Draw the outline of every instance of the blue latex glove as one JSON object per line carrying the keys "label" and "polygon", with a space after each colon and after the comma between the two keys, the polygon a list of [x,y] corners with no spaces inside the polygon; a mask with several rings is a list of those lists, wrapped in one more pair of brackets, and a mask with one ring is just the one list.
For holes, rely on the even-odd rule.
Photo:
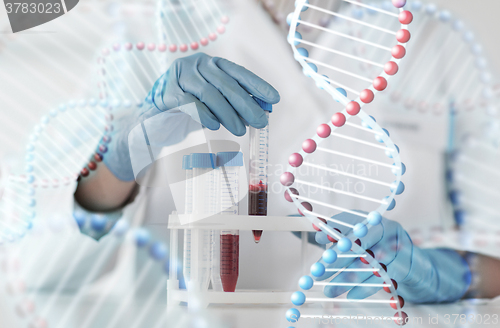
{"label": "blue latex glove", "polygon": [[[388,275],[398,283],[397,291],[407,302],[418,303],[452,302],[461,299],[469,288],[471,277],[471,272],[465,260],[456,251],[445,249],[421,249],[414,246],[408,234],[399,223],[384,218],[380,224],[371,228],[366,236],[360,239],[362,248],[372,250],[377,261],[386,265]],[[325,295],[329,297],[336,297],[348,291],[347,298],[352,299],[364,299],[378,292],[382,288],[372,287],[350,287],[326,286],[324,290]],[[383,283],[382,278],[376,276],[371,272],[343,272],[330,281],[335,282],[346,282]],[[369,264],[365,264],[358,258],[339,258],[332,264],[325,267],[330,268],[370,268]],[[361,217],[348,213],[341,213],[333,218],[354,225],[359,222],[363,221]],[[352,238],[352,230],[329,221],[327,225],[340,230]],[[327,236],[324,232],[317,232],[315,237],[317,242],[321,244],[329,243]],[[334,272],[327,272],[318,280],[323,280],[332,276]],[[336,251],[336,243],[331,247]],[[343,254],[354,254],[351,250],[349,252]]]}
{"label": "blue latex glove", "polygon": [[[130,159],[128,143],[128,135],[131,130],[142,122],[156,115],[176,108],[180,110],[183,115],[161,116],[170,123],[165,122],[165,131],[161,131],[165,144],[174,144],[183,140],[192,130],[184,118],[186,113],[193,120],[211,130],[218,130],[221,124],[236,136],[243,136],[246,131],[246,123],[256,128],[264,128],[268,122],[264,111],[250,95],[250,94],[272,105],[280,101],[279,93],[268,83],[243,67],[221,58],[209,56],[201,53],[175,60],[166,73],[157,80],[143,106],[129,115],[119,118],[115,122],[115,132],[109,147],[109,151],[104,157],[104,162],[114,175],[121,180],[130,181],[134,179],[134,175]],[[194,102],[195,106],[184,106]],[[172,120],[176,120],[174,125],[172,129]]]}

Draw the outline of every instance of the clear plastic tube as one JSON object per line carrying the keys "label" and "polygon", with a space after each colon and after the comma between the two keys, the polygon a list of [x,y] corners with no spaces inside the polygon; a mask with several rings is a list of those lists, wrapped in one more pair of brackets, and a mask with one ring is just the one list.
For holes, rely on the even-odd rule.
{"label": "clear plastic tube", "polygon": [[[185,171],[185,214],[191,214],[193,206],[193,172],[191,164],[191,159],[190,155],[185,155],[183,158],[183,168]],[[190,280],[191,268],[191,229],[185,229],[184,232],[183,272],[184,277],[186,284]]]}
{"label": "clear plastic tube", "polygon": [[[197,215],[201,218],[207,217],[216,213],[217,205],[217,181],[216,179],[217,173],[215,169],[216,159],[215,154],[191,154],[191,164],[193,168],[193,214]],[[212,246],[212,239],[213,231],[204,229],[192,229],[191,236],[191,280],[195,287],[203,290],[207,290],[209,285],[211,276]]]}
{"label": "clear plastic tube", "polygon": [[[250,157],[249,180],[249,195],[248,214],[250,215],[267,216],[268,170],[268,159],[269,137],[269,123],[267,126],[261,129],[250,128],[249,134],[250,140]],[[253,233],[255,242],[257,243],[261,240],[262,230],[254,230]],[[266,110],[267,119],[269,119],[269,110]]]}
{"label": "clear plastic tube", "polygon": [[[224,153],[218,153],[219,176],[220,196],[220,211],[221,215],[239,215],[239,178],[240,170],[243,165],[243,154],[238,152],[226,152]],[[222,230],[220,233],[220,274],[223,290],[226,292],[234,292],[235,290],[239,275],[239,230]]]}
{"label": "clear plastic tube", "polygon": [[[221,270],[220,263],[220,230],[211,230],[211,255],[210,253],[211,261],[211,275],[212,289],[215,291],[222,291],[223,287],[220,274]],[[212,194],[216,196],[217,202],[213,201],[210,213],[211,215],[220,213],[220,183],[219,185],[220,177],[220,167],[215,170],[214,180],[214,184],[212,188]]]}

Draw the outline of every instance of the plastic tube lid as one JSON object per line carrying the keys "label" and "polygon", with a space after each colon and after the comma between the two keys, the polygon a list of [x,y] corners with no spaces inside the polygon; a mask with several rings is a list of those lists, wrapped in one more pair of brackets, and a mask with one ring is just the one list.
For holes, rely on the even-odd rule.
{"label": "plastic tube lid", "polygon": [[216,166],[216,155],[212,153],[194,153],[190,155],[191,159],[191,168],[215,168]]}
{"label": "plastic tube lid", "polygon": [[238,166],[243,166],[243,154],[240,152],[220,152],[218,153],[217,154],[217,166],[223,166],[227,167]]}
{"label": "plastic tube lid", "polygon": [[256,97],[253,97],[253,98],[259,105],[263,110],[270,112],[272,112],[272,105]]}
{"label": "plastic tube lid", "polygon": [[191,162],[191,156],[189,155],[185,155],[183,156],[182,169],[185,170],[190,170],[192,169]]}

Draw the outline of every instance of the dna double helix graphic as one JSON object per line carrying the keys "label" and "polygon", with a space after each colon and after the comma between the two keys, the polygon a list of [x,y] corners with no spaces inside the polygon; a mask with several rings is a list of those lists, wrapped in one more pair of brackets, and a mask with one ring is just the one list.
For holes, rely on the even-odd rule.
{"label": "dna double helix graphic", "polygon": [[32,221],[36,214],[35,210],[36,206],[36,202],[35,195],[36,191],[29,183],[29,178],[24,175],[17,175],[14,169],[4,164],[0,169],[0,214],[2,218],[0,221],[0,245],[10,242],[13,242],[25,236],[26,232],[32,227]]}
{"label": "dna double helix graphic", "polygon": [[111,138],[105,132],[112,130],[111,122],[113,117],[109,110],[113,109],[103,100],[99,105],[96,99],[73,101],[59,105],[41,118],[40,123],[35,126],[27,144],[24,171],[19,170],[9,173],[4,177],[5,183],[0,200],[0,211],[2,215],[0,234],[0,240],[13,242],[23,237],[31,229],[39,206],[46,213],[57,208],[61,199],[72,194],[79,175],[86,176],[101,162]]}
{"label": "dna double helix graphic", "polygon": [[[156,239],[148,229],[140,227],[132,227],[123,220],[118,221],[106,239],[98,246],[89,240],[70,243],[80,234],[75,224],[66,220],[51,219],[35,225],[32,232],[32,239],[24,239],[19,243],[11,243],[0,252],[0,269],[6,279],[2,281],[1,288],[6,290],[13,301],[14,310],[18,318],[28,327],[37,328],[78,326],[91,327],[98,325],[108,327],[122,326],[126,322],[129,327],[162,327],[173,318],[164,311],[166,304],[164,289],[169,272],[179,268],[170,268],[168,258],[168,248],[164,242]],[[120,271],[107,277],[104,268],[112,255],[118,251],[124,252],[136,251],[144,264],[134,280],[127,280],[127,275]],[[77,214],[74,218],[79,226],[85,225],[96,232],[100,232],[103,226],[95,216]],[[54,291],[48,295],[44,294],[43,287],[53,284],[52,274],[58,271],[56,266],[63,262],[67,269],[53,287]],[[87,308],[87,316],[77,324],[72,316],[83,308]],[[133,301],[143,288],[149,293],[139,305]],[[57,248],[50,260],[43,256],[43,252],[54,247]],[[102,306],[113,302],[118,293],[121,302],[111,308]],[[75,290],[75,296],[68,300],[64,299],[66,290]],[[94,255],[91,265],[81,267],[88,259],[89,252]],[[30,241],[42,246],[35,251],[30,248]],[[133,306],[134,318],[128,318],[127,314]],[[33,269],[38,271],[38,278],[33,280]],[[71,260],[66,259],[68,249],[72,254]],[[91,307],[87,307],[88,298],[93,299]],[[126,281],[129,283],[125,289],[122,284]],[[150,278],[154,281],[154,285],[149,284]],[[57,246],[62,242],[64,247]],[[62,305],[65,311],[60,311]],[[95,294],[98,289],[100,294]]]}
{"label": "dna double helix graphic", "polygon": [[113,107],[105,101],[98,102],[95,98],[90,100],[72,101],[66,104],[61,104],[42,117],[40,123],[36,125],[30,137],[30,142],[27,146],[26,164],[26,171],[29,181],[36,187],[58,187],[62,185],[67,185],[77,180],[79,172],[82,176],[87,176],[90,170],[95,170],[97,166],[96,162],[100,162],[106,150],[106,144],[110,142],[109,138],[104,135],[106,130],[110,129],[109,123],[114,119],[110,111]]}
{"label": "dna double helix graphic", "polygon": [[[387,273],[386,265],[377,259],[385,257],[363,248],[360,239],[370,233],[369,229],[381,222],[383,213],[396,207],[394,197],[404,192],[404,185],[400,180],[406,169],[399,156],[399,149],[390,138],[388,131],[379,126],[374,118],[368,115],[364,108],[374,100],[376,94],[387,88],[388,80],[398,72],[400,60],[407,54],[405,46],[411,37],[408,27],[414,16],[404,8],[406,0],[394,0],[390,3],[384,2],[381,6],[369,5],[354,0],[343,0],[341,9],[336,12],[326,9],[328,1],[313,5],[304,0],[298,0],[294,12],[287,17],[290,24],[288,40],[292,47],[295,58],[303,68],[304,74],[312,78],[318,87],[325,90],[342,106],[340,110],[335,110],[336,102],[332,105],[334,113],[330,121],[320,125],[313,137],[302,142],[302,149],[289,157],[289,165],[286,172],[281,175],[280,182],[286,187],[285,198],[296,206],[300,213],[312,222],[316,230],[325,232],[334,246],[324,252],[323,257],[311,266],[311,274],[300,278],[299,285],[302,290],[292,294],[292,303],[296,306],[317,302],[332,302],[387,303],[398,312],[393,316],[384,317],[402,325],[407,322],[408,315],[401,310],[405,302],[397,293],[397,283]],[[318,278],[329,272],[335,272],[368,271],[380,278],[380,284],[364,284],[360,280],[336,285],[344,287],[382,287],[391,296],[390,300],[352,299],[309,297],[305,294],[316,286],[336,286],[334,282],[315,281],[313,277]],[[333,165],[343,158],[357,165],[369,165],[378,168],[375,176],[358,171],[348,172]],[[358,258],[367,267],[356,269],[329,267],[342,257]],[[322,26],[307,19],[316,11],[334,16],[329,26]],[[286,312],[287,321],[294,323],[300,318],[317,317],[292,308]],[[354,225],[335,219],[332,215],[343,212],[359,217],[361,222]],[[298,31],[304,26],[321,31],[313,43]],[[351,189],[345,188],[351,180],[362,181]],[[398,30],[387,29],[398,21]],[[339,229],[327,225],[328,221],[337,225]],[[312,176],[311,170],[318,172],[318,177]],[[329,177],[332,185],[325,183]]]}
{"label": "dna double helix graphic", "polygon": [[[85,239],[75,227],[88,229],[100,235],[111,225],[102,215],[75,216],[76,224],[67,220],[50,226],[52,217],[47,218],[47,213],[58,215],[59,206],[71,203],[77,178],[86,176],[98,166],[106,152],[115,127],[113,121],[141,105],[156,79],[165,72],[167,52],[186,51],[185,43],[194,51],[197,43],[204,46],[217,39],[217,34],[223,34],[229,19],[221,13],[214,0],[192,1],[188,8],[198,10],[200,4],[206,4],[211,21],[197,21],[195,26],[188,26],[189,17],[179,23],[165,20],[157,25],[162,28],[162,24],[175,24],[175,30],[167,29],[173,35],[164,35],[165,43],[116,43],[98,53],[98,63],[102,74],[98,76],[100,92],[97,98],[66,102],[54,108],[43,117],[33,130],[26,148],[24,173],[11,176],[1,175],[0,230],[1,257],[8,260],[2,262],[2,269],[8,279],[7,290],[14,299],[15,311],[25,322],[27,327],[45,328],[49,326],[64,327],[72,326],[89,327],[101,324],[104,315],[107,326],[160,327],[173,320],[164,310],[166,299],[164,295],[167,275],[181,268],[168,266],[168,248],[160,241],[154,241],[151,233],[146,229],[134,227],[129,229],[124,221],[119,221],[105,240],[100,243],[98,252],[91,252],[96,246],[82,240],[80,246],[71,242],[79,237]],[[125,289],[116,281],[94,285],[96,277],[105,275],[118,247],[131,248],[127,243],[143,253],[147,253],[145,264]],[[68,93],[28,65],[23,66],[40,85],[61,96]],[[83,86],[95,85],[88,82],[84,76],[78,76],[56,64],[56,60],[43,55],[42,57],[66,77]],[[52,283],[52,273],[61,272],[57,265],[62,263],[67,266],[52,295],[43,295],[43,287]],[[181,35],[180,29],[197,29],[204,24],[207,28],[205,37],[198,40],[191,39],[192,35]],[[39,107],[46,108],[51,105],[39,95],[16,82],[14,86],[39,102]],[[61,316],[59,307],[66,290],[76,287],[76,296],[67,303]],[[90,62],[61,43],[54,46],[64,52],[70,52],[82,65]],[[55,242],[59,243],[48,262],[43,264],[45,246]],[[90,311],[83,322],[73,323],[76,313],[84,308]],[[91,265],[82,270],[79,264],[90,254],[97,254]],[[113,303],[118,292],[124,297],[114,309],[103,308],[103,304]],[[199,315],[190,315],[185,321],[214,323]],[[86,49],[102,42],[81,38],[81,42]],[[139,307],[135,304],[137,294],[150,290]],[[40,246],[29,256],[15,256],[33,248],[30,241]],[[97,292],[100,296],[90,308],[85,305],[89,297],[94,297]],[[85,21],[85,25],[97,36],[102,37],[90,23]],[[36,280],[29,274],[43,265]],[[77,246],[71,259],[67,258],[68,249]],[[31,229],[32,238],[19,240]],[[177,6],[185,6],[187,2],[170,1]],[[131,273],[119,267],[117,275]],[[95,90],[86,93],[86,88],[80,93],[96,95]],[[12,105],[21,107],[13,97]],[[75,279],[75,275],[84,276],[83,280]],[[178,8],[168,16],[179,14]],[[20,61],[8,53],[16,64]],[[108,17],[99,12],[101,20]],[[130,321],[129,316],[133,311],[134,318]],[[64,208],[68,214],[73,208]],[[38,214],[40,220],[32,222]],[[173,322],[183,321],[176,317]],[[9,261],[11,255],[15,260]]]}
{"label": "dna double helix graphic", "polygon": [[451,201],[454,206],[455,222],[460,227],[471,234],[485,232],[484,235],[488,232],[498,230],[497,224],[498,220],[498,200],[500,195],[494,187],[495,183],[499,178],[498,165],[500,158],[500,152],[498,146],[498,136],[492,139],[477,131],[464,137],[451,155],[449,180]]}
{"label": "dna double helix graphic", "polygon": [[[104,109],[106,102],[101,102],[98,106],[98,101],[93,98],[88,101],[83,100],[78,103],[74,101],[60,105],[41,118],[40,123],[35,126],[26,147],[24,174],[10,174],[5,178],[6,182],[0,203],[0,210],[3,214],[1,235],[4,239],[12,241],[23,237],[32,226],[36,215],[37,202],[45,211],[56,208],[62,195],[70,194],[79,175],[87,176],[91,170],[95,170],[107,148],[110,138],[104,134],[106,130],[112,130],[111,125],[112,115]],[[40,189],[46,189],[46,194],[36,193]]]}
{"label": "dna double helix graphic", "polygon": [[[288,31],[289,27],[286,21],[286,14],[294,9],[294,1],[287,1],[279,0],[277,1],[269,0],[262,1],[262,5],[269,13],[272,17],[273,21]],[[324,15],[320,12],[316,12],[313,20],[319,25],[324,27],[328,25],[333,16],[329,15]],[[331,11],[335,11],[339,3],[333,2],[329,2],[327,7],[323,7]],[[310,4],[321,4],[322,0],[310,0]],[[308,33],[313,31],[312,27],[304,30],[304,32]]]}
{"label": "dna double helix graphic", "polygon": [[101,99],[107,99],[113,103],[118,102],[128,106],[132,105],[140,107],[144,100],[156,81],[165,71],[164,69],[167,64],[167,58],[165,54],[168,46],[163,43],[146,43],[141,41],[134,44],[130,42],[119,43],[115,43],[110,47],[103,48],[100,55],[97,60],[99,64],[99,79],[98,86]]}
{"label": "dna double helix graphic", "polygon": [[432,113],[436,115],[444,115],[448,113],[450,103],[454,102],[455,115],[465,113],[481,108],[483,112],[497,112],[493,103],[494,98],[492,82],[493,75],[488,66],[488,62],[483,52],[483,47],[471,29],[467,27],[465,23],[445,9],[441,9],[432,3],[423,3],[419,1],[412,1],[408,3],[415,15],[415,19],[412,24],[414,31],[412,41],[420,46],[410,53],[407,59],[401,66],[405,73],[396,77],[394,83],[398,86],[389,93],[391,102],[400,105],[401,109],[410,110],[414,109],[420,113]]}
{"label": "dna double helix graphic", "polygon": [[168,51],[174,53],[178,51],[185,52],[190,49],[194,51],[200,49],[200,45],[205,46],[217,40],[218,36],[224,34],[226,30],[225,26],[229,21],[229,17],[224,14],[220,4],[220,0],[159,0],[157,3],[157,29],[160,36],[160,40],[168,45]]}
{"label": "dna double helix graphic", "polygon": [[[77,7],[78,15],[74,15],[74,21],[55,20],[50,23],[53,29],[66,31],[57,35],[43,33],[35,40],[24,34],[6,34],[0,38],[0,54],[5,69],[12,69],[12,74],[6,74],[0,94],[4,104],[2,115],[5,125],[0,134],[6,152],[14,153],[20,151],[27,154],[7,170],[2,170],[2,184],[4,191],[0,201],[0,241],[16,241],[30,229],[36,214],[35,207],[41,204],[53,204],[57,197],[64,195],[63,189],[70,194],[79,172],[84,175],[89,173],[101,159],[99,148],[105,149],[107,142],[103,139],[102,146],[95,149],[100,137],[104,135],[102,122],[113,117],[100,112],[101,117],[94,122],[88,122],[95,117],[93,110],[107,110],[102,103],[82,95],[95,94],[95,84],[89,83],[90,77],[87,73],[95,71],[95,64],[92,57],[97,45],[103,43],[111,35],[116,38],[114,33],[103,34],[102,30],[111,30],[118,18],[124,19],[125,13],[109,13],[109,4],[101,1],[90,1]],[[87,154],[79,153],[73,158],[65,157],[59,161],[54,158],[62,153],[60,149],[68,147],[67,140],[74,144],[69,149],[76,152],[83,140],[93,150]],[[66,61],[62,64],[51,52],[63,54]],[[46,189],[52,194],[52,198],[39,193],[40,189]],[[88,99],[83,101],[66,101],[72,97]],[[18,56],[22,53],[37,54],[29,57]],[[77,28],[85,27],[85,33],[78,33]],[[67,102],[55,108],[60,99]],[[36,150],[34,145],[40,142],[42,143]],[[47,108],[54,108],[51,112],[47,114]],[[64,120],[68,120],[70,125],[65,126]],[[54,145],[49,139],[55,140],[58,144]],[[44,67],[45,71],[41,72],[39,67]],[[73,131],[67,127],[77,127]],[[43,147],[49,148],[46,154]],[[41,122],[38,118],[45,115]],[[91,133],[96,139],[89,138]],[[112,127],[107,121],[106,127]],[[40,136],[43,140],[34,140]],[[81,133],[77,138],[74,133]],[[62,138],[61,133],[67,136]]]}

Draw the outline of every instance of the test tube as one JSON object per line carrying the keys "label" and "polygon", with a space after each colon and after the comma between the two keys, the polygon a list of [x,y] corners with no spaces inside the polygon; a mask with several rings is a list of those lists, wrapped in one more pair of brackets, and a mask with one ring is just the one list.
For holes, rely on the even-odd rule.
{"label": "test tube", "polygon": [[[220,243],[221,238],[220,234],[220,230],[211,230],[211,276],[212,290],[218,292],[223,290],[223,286],[221,278],[220,254],[221,250]],[[215,171],[214,182],[213,195],[217,198],[217,202],[211,202],[211,207],[210,214],[216,214],[220,213],[220,180],[220,169],[216,164],[217,168]]]}
{"label": "test tube", "polygon": [[[269,124],[262,129],[258,129],[250,127],[249,131],[250,145],[249,189],[248,215],[267,216],[268,171],[268,158],[269,136]],[[272,105],[254,97],[254,98],[260,106],[265,111],[268,121],[269,119],[269,113],[272,112]],[[259,242],[262,234],[262,230],[253,230],[253,234],[255,243]]]}
{"label": "test tube", "polygon": [[[193,172],[191,164],[191,155],[184,155],[183,160],[182,167],[185,172],[185,214],[191,214],[193,206]],[[191,229],[184,229],[184,234],[183,271],[186,284],[190,279],[191,267]]]}
{"label": "test tube", "polygon": [[[217,200],[217,196],[216,192],[217,188],[216,155],[211,153],[195,153],[191,155],[191,163],[193,174],[193,204],[192,213],[202,218],[207,217],[216,213]],[[191,272],[190,276],[192,284],[187,284],[203,290],[207,290],[210,282],[211,274],[211,268],[212,230],[202,229],[192,229],[191,234]]]}
{"label": "test tube", "polygon": [[[239,175],[240,169],[243,165],[243,154],[240,152],[221,152],[217,154],[217,163],[219,170],[220,213],[223,215],[239,215]],[[220,234],[220,274],[223,290],[226,292],[234,292],[237,284],[239,273],[239,230],[222,230]]]}

